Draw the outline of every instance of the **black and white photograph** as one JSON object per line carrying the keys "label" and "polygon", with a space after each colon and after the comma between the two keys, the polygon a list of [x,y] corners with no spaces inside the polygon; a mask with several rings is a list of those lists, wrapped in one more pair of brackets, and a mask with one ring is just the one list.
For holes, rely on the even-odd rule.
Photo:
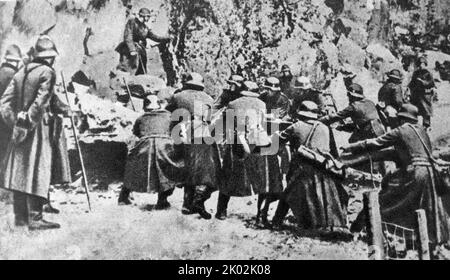
{"label": "black and white photograph", "polygon": [[[0,260],[115,260],[176,261],[167,272],[183,280],[243,276],[250,279],[274,279],[280,272],[273,261],[331,260],[450,260],[450,0],[0,0]],[[211,266],[208,261],[226,261]]]}

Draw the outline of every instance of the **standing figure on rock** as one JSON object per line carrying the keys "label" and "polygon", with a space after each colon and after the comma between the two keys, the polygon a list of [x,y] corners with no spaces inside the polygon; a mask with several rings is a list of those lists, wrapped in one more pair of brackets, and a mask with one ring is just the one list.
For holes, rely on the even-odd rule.
{"label": "standing figure on rock", "polygon": [[287,119],[291,104],[289,99],[286,95],[281,92],[280,82],[278,78],[272,77],[268,77],[264,85],[265,91],[260,95],[260,99],[265,103],[269,114],[273,114],[274,117],[278,119]]}
{"label": "standing figure on rock", "polygon": [[387,73],[388,80],[386,82],[379,91],[378,96],[378,101],[380,105],[387,122],[386,124],[391,127],[398,127],[395,122],[397,113],[404,103],[404,99],[402,87],[402,79],[401,72],[397,68]]}
{"label": "standing figure on rock", "polygon": [[291,209],[300,227],[306,229],[313,229],[332,230],[336,228],[345,228],[347,220],[346,217],[347,195],[342,186],[318,167],[313,164],[298,157],[295,152],[302,146],[322,153],[329,154],[332,150],[330,134],[328,127],[318,121],[318,114],[319,110],[317,104],[311,101],[304,101],[297,112],[297,117],[298,121],[284,131],[279,134],[280,141],[280,145],[290,142],[291,148],[294,152],[289,171],[288,178],[288,185],[284,192],[277,209],[274,217],[272,223],[275,228],[279,228],[282,224],[290,208]]}
{"label": "standing figure on rock", "polygon": [[272,173],[269,169],[268,160],[268,156],[263,156],[256,153],[255,150],[270,144],[270,139],[263,127],[264,118],[266,111],[266,107],[265,103],[258,99],[259,95],[259,90],[257,84],[253,82],[245,82],[243,91],[240,92],[240,97],[228,104],[227,110],[227,114],[234,114],[234,118],[228,123],[227,140],[223,164],[223,180],[219,188],[219,196],[216,215],[217,219],[222,220],[226,219],[229,200],[231,196],[241,197],[250,196],[253,194],[279,194],[283,191],[279,177],[279,172]]}
{"label": "standing figure on rock", "polygon": [[238,75],[232,75],[228,81],[227,79],[227,83],[229,86],[229,88],[223,90],[222,94],[215,100],[214,105],[214,109],[219,110],[224,108],[228,106],[229,103],[240,97],[240,91],[242,90],[244,79],[242,76]]}
{"label": "standing figure on rock", "polygon": [[294,77],[289,66],[287,65],[283,65],[281,69],[281,74],[279,78],[280,82],[281,91],[291,100],[293,99],[294,89]]}
{"label": "standing figure on rock", "polygon": [[364,96],[363,88],[358,84],[352,84],[348,89],[349,106],[343,110],[331,115],[325,116],[318,120],[328,125],[336,122],[351,118],[353,122],[350,128],[346,128],[353,132],[348,142],[353,143],[362,140],[379,136],[384,134],[385,130],[379,118],[378,112],[375,104]]}
{"label": "standing figure on rock", "polygon": [[431,119],[433,112],[433,102],[435,83],[432,75],[426,68],[428,64],[427,60],[424,56],[418,59],[416,64],[417,70],[413,74],[409,87],[411,93],[410,102],[417,107],[419,111],[419,115],[423,117],[423,125],[426,129],[430,128],[431,124]]}
{"label": "standing figure on rock", "polygon": [[397,152],[400,159],[399,166],[399,174],[400,182],[384,189],[379,195],[382,220],[391,223],[408,228],[416,228],[415,210],[424,209],[426,212],[430,242],[435,245],[448,243],[450,235],[449,210],[444,208],[442,197],[439,192],[435,172],[432,166],[430,157],[427,150],[432,151],[431,141],[423,126],[418,123],[418,109],[410,104],[404,104],[399,113],[400,126],[379,137],[355,143],[343,148],[344,151],[356,154],[365,153],[369,150],[379,150],[393,146]]}
{"label": "standing figure on rock", "polygon": [[178,130],[182,147],[184,156],[186,177],[184,181],[184,200],[182,213],[188,215],[198,213],[203,219],[211,219],[211,214],[206,211],[204,204],[206,200],[210,198],[212,192],[217,190],[219,182],[219,173],[221,166],[218,149],[214,142],[210,132],[209,126],[211,113],[213,105],[213,100],[204,90],[203,77],[197,73],[191,73],[186,82],[182,91],[174,95],[167,109],[176,115],[172,117],[175,121],[176,126],[173,129],[173,136]]}
{"label": "standing figure on rock", "polygon": [[33,60],[16,74],[6,90],[0,101],[0,108],[1,116],[6,123],[13,131],[12,140],[8,146],[2,177],[4,188],[14,193],[14,202],[15,224],[19,226],[27,226],[31,230],[39,230],[60,228],[59,224],[48,222],[43,219],[43,206],[47,201],[49,187],[52,179],[52,168],[53,158],[52,151],[53,139],[51,129],[49,125],[54,109],[51,102],[54,96],[54,88],[56,76],[53,67],[55,58],[58,54],[54,43],[48,37],[37,40],[34,50]]}
{"label": "standing figure on rock", "polygon": [[167,209],[171,206],[167,199],[173,192],[175,187],[180,186],[183,181],[183,162],[182,157],[175,148],[173,140],[171,136],[171,113],[165,109],[172,95],[168,88],[160,91],[157,95],[148,95],[144,101],[144,114],[136,120],[133,131],[136,136],[140,138],[139,142],[130,150],[126,163],[124,184],[119,197],[119,204],[126,205],[131,204],[129,197],[130,192],[151,193],[158,193],[158,200],[154,210],[162,210]]}
{"label": "standing figure on rock", "polygon": [[[11,45],[7,47],[5,54],[4,61],[0,67],[0,99],[3,95],[3,94],[11,81],[19,69],[20,63],[22,61],[22,57],[20,48],[16,45]],[[7,147],[10,140],[12,130],[0,119],[0,163],[3,162]]]}
{"label": "standing figure on rock", "polygon": [[167,36],[160,36],[154,33],[147,25],[152,16],[152,12],[146,8],[142,8],[136,18],[129,19],[125,27],[124,36],[124,41],[117,46],[116,50],[120,55],[120,64],[119,68],[123,71],[125,71],[139,75],[147,73],[147,38],[157,42],[165,42],[171,39]]}

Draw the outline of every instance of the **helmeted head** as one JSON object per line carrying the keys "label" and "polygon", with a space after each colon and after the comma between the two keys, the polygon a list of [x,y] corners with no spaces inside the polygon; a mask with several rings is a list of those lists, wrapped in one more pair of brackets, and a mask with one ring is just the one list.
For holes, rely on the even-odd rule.
{"label": "helmeted head", "polygon": [[292,76],[292,73],[290,67],[288,65],[284,64],[281,68],[281,70],[282,76],[287,77]]}
{"label": "helmeted head", "polygon": [[201,90],[203,90],[205,86],[204,85],[204,80],[202,76],[198,73],[194,72],[191,72],[187,77],[185,85],[188,86],[192,86],[197,88],[201,88]]}
{"label": "helmeted head", "polygon": [[416,67],[423,69],[427,67],[428,66],[428,62],[426,58],[427,57],[421,56],[421,58],[420,56],[416,62]]}
{"label": "helmeted head", "polygon": [[400,120],[405,122],[416,123],[418,122],[418,116],[419,112],[417,107],[411,104],[407,103],[405,104],[403,104],[397,115]]}
{"label": "helmeted head", "polygon": [[350,85],[347,90],[348,97],[351,99],[357,99],[355,100],[363,99],[365,98],[363,89],[361,85],[354,83]]}
{"label": "helmeted head", "polygon": [[296,112],[297,115],[303,118],[312,119],[318,119],[318,115],[319,109],[318,105],[312,101],[303,101]]}
{"label": "helmeted head", "polygon": [[294,87],[295,89],[306,90],[312,89],[312,85],[310,80],[308,77],[304,76],[300,76],[295,80]]}
{"label": "helmeted head", "polygon": [[22,54],[21,50],[17,45],[13,44],[7,47],[5,52],[4,59],[7,61],[14,62],[18,62],[22,60]]}
{"label": "helmeted head", "polygon": [[268,89],[272,91],[273,92],[280,92],[281,90],[280,86],[280,82],[278,78],[273,77],[269,77],[265,82],[264,87],[266,89]]}
{"label": "helmeted head", "polygon": [[55,57],[59,55],[55,44],[49,36],[45,35],[39,37],[34,47],[34,51],[33,56],[35,58],[41,58],[45,59],[50,58],[54,59]]}
{"label": "helmeted head", "polygon": [[395,69],[391,70],[391,71],[387,73],[387,75],[389,78],[389,79],[399,82],[402,80],[402,75],[400,71],[396,69]]}
{"label": "helmeted head", "polygon": [[147,23],[152,17],[153,15],[152,11],[147,8],[142,8],[139,10],[138,17],[139,21],[143,23]]}
{"label": "helmeted head", "polygon": [[240,75],[231,75],[231,76],[227,81],[227,82],[229,86],[230,91],[234,92],[239,91],[242,89],[244,81],[244,78]]}
{"label": "helmeted head", "polygon": [[258,97],[259,95],[259,87],[257,84],[257,83],[251,81],[247,81],[243,83],[242,92],[241,90],[241,95],[245,96],[254,97]]}

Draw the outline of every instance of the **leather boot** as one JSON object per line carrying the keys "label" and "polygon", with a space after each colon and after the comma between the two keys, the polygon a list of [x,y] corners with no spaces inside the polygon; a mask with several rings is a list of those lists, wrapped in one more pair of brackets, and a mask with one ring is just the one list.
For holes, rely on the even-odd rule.
{"label": "leather boot", "polygon": [[41,198],[32,196],[28,196],[27,199],[29,212],[28,217],[29,222],[28,225],[29,231],[42,230],[59,229],[60,225],[56,223],[50,222],[47,221],[43,219],[43,208],[44,200]]}
{"label": "leather boot", "polygon": [[45,213],[54,214],[59,214],[60,212],[61,211],[55,208],[49,203],[48,204],[44,205],[43,210]]}
{"label": "leather boot", "polygon": [[230,197],[221,193],[220,192],[218,198],[217,211],[215,217],[216,219],[221,220],[225,220],[227,217],[227,207],[230,200]]}
{"label": "leather boot", "polygon": [[27,226],[28,224],[28,210],[27,199],[27,195],[19,192],[14,192],[13,195],[13,204],[15,219],[15,225],[19,227],[20,226]]}
{"label": "leather boot", "polygon": [[120,192],[118,200],[118,204],[122,206],[123,205],[131,205],[132,203],[129,198],[129,196],[131,192],[130,190],[124,187],[122,187]]}
{"label": "leather boot", "polygon": [[203,219],[207,219],[208,220],[212,218],[212,215],[208,212],[206,210],[204,205],[205,201],[209,198],[210,194],[208,196],[208,187],[206,186],[197,186],[195,190],[195,192],[193,202],[193,208],[194,212],[199,214]]}
{"label": "leather boot", "polygon": [[158,199],[157,203],[155,207],[155,210],[166,210],[170,208],[171,206],[171,205],[167,200],[168,194],[164,192],[158,194]]}
{"label": "leather boot", "polygon": [[195,214],[195,211],[193,209],[194,189],[194,187],[188,186],[184,186],[184,197],[182,209],[182,214],[186,215],[190,215]]}
{"label": "leather boot", "polygon": [[279,203],[276,210],[275,214],[272,220],[272,227],[274,230],[278,230],[282,228],[284,218],[285,218],[288,213],[289,209],[290,208],[288,204],[284,199],[280,199]]}

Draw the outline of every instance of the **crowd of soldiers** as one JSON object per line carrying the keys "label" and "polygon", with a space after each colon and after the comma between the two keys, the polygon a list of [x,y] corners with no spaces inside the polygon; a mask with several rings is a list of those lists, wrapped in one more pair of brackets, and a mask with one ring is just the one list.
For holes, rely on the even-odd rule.
{"label": "crowd of soldiers", "polygon": [[[231,197],[259,196],[257,220],[265,227],[281,228],[290,208],[300,227],[308,229],[337,230],[346,228],[348,196],[341,182],[326,172],[326,168],[297,156],[301,146],[336,158],[340,155],[333,136],[333,123],[339,123],[336,129],[351,132],[349,144],[341,148],[343,152],[358,154],[393,146],[399,157],[396,174],[396,187],[390,181],[384,182],[380,198],[382,219],[411,229],[414,224],[414,210],[421,208],[426,210],[431,242],[435,244],[449,241],[449,216],[436,189],[435,176],[428,151],[432,149],[426,128],[430,127],[434,83],[425,58],[419,58],[410,86],[411,96],[408,103],[403,93],[401,72],[397,70],[389,71],[387,83],[380,90],[378,104],[365,97],[363,86],[352,82],[347,83],[348,106],[340,111],[331,112],[326,108],[323,92],[314,89],[308,76],[294,77],[287,65],[283,66],[279,77],[267,77],[261,86],[238,75],[231,75],[223,92],[216,100],[206,93],[203,77],[197,73],[190,73],[180,89],[173,92],[168,87],[145,97],[143,115],[135,122],[134,133],[140,140],[130,151],[127,159],[124,183],[117,202],[122,205],[131,205],[130,192],[158,193],[158,203],[150,210],[163,210],[171,207],[168,199],[176,187],[184,188],[184,198],[181,212],[185,215],[199,214],[203,219],[211,219],[212,215],[205,209],[205,203],[214,191],[219,191],[215,219],[222,220],[227,219],[228,205]],[[58,122],[59,116],[69,114],[54,93],[55,79],[54,60],[58,54],[55,45],[48,36],[41,36],[27,59],[27,63],[19,70],[19,65],[23,58],[19,48],[14,45],[8,48],[0,70],[1,160],[1,187],[14,192],[15,221],[17,226],[27,226],[31,229],[52,229],[60,226],[43,219],[43,205],[48,202],[48,187],[64,178],[56,147],[60,134]],[[123,65],[132,65],[138,75],[146,73],[145,39],[154,36],[144,24],[150,17],[149,10],[142,9],[137,19],[131,19],[127,24],[124,41],[119,48]],[[233,111],[232,126],[226,125],[225,131],[215,130],[220,122],[226,122],[229,111]],[[268,218],[269,205],[279,199],[278,207],[271,223]],[[352,231],[362,230],[355,222]],[[385,172],[380,164],[376,171]],[[268,124],[279,129],[268,128]],[[368,168],[373,172],[373,164]]]}

